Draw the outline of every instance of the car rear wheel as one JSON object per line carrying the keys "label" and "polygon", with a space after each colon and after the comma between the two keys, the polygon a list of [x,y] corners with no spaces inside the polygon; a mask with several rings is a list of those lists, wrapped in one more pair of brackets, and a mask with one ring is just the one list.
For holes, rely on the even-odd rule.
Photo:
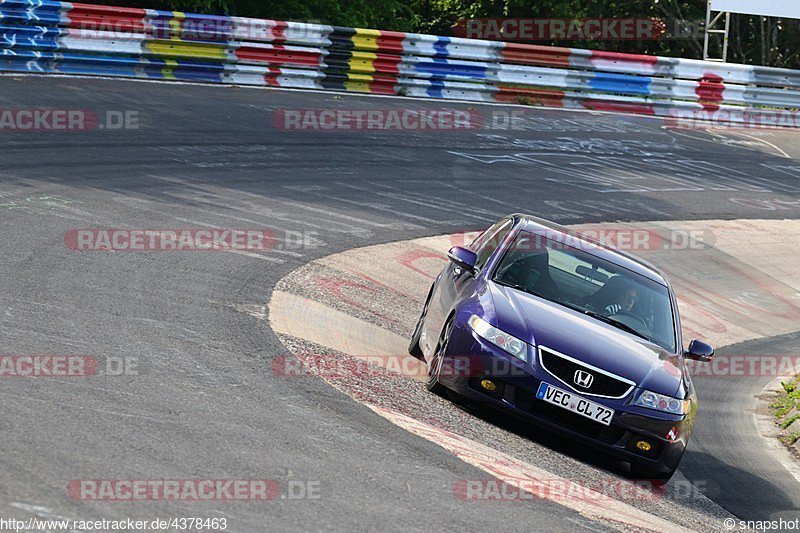
{"label": "car rear wheel", "polygon": [[443,360],[454,326],[455,317],[450,317],[446,323],[443,329],[436,347],[435,352],[428,365],[428,378],[426,386],[429,391],[444,397],[448,397],[446,393],[446,388],[438,382],[441,371]]}

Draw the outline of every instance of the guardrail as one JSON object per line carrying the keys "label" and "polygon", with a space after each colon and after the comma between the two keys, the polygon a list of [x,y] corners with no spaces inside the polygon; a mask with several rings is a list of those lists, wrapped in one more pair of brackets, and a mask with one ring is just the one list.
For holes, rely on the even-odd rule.
{"label": "guardrail", "polygon": [[[730,122],[749,122],[771,114],[800,109],[800,71],[722,63],[556,47],[517,44],[397,32],[267,20],[39,0],[0,0],[0,71],[94,75],[347,91],[604,110],[666,116],[724,115]],[[789,119],[781,126],[800,126]]]}

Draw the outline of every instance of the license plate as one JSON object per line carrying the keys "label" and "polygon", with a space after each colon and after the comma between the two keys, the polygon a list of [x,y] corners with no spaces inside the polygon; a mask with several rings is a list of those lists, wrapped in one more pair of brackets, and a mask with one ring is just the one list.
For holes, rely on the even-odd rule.
{"label": "license plate", "polygon": [[536,394],[536,398],[560,407],[600,423],[609,427],[614,414],[613,410],[599,404],[592,402],[572,393],[562,390],[544,382],[542,382]]}

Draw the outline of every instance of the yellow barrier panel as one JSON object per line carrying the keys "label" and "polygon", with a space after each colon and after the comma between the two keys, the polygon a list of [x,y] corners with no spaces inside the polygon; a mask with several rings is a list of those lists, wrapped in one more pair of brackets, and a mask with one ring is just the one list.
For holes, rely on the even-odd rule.
{"label": "yellow barrier panel", "polygon": [[146,48],[151,52],[159,56],[172,57],[182,57],[221,60],[227,59],[227,45],[221,44],[222,45],[199,43],[176,40],[155,40],[146,43]]}

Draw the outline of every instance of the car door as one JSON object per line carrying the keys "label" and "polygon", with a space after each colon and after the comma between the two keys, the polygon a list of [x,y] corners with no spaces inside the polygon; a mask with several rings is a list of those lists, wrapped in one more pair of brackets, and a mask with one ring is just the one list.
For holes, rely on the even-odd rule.
{"label": "car door", "polygon": [[[475,276],[450,261],[437,279],[431,298],[423,332],[423,340],[422,345],[426,354],[432,353],[437,343],[445,322],[450,313],[457,304],[465,295],[470,294],[472,285],[475,280]],[[477,256],[476,267],[481,270],[492,255],[508,234],[513,225],[512,219],[505,218],[501,220],[481,234],[469,247]]]}

